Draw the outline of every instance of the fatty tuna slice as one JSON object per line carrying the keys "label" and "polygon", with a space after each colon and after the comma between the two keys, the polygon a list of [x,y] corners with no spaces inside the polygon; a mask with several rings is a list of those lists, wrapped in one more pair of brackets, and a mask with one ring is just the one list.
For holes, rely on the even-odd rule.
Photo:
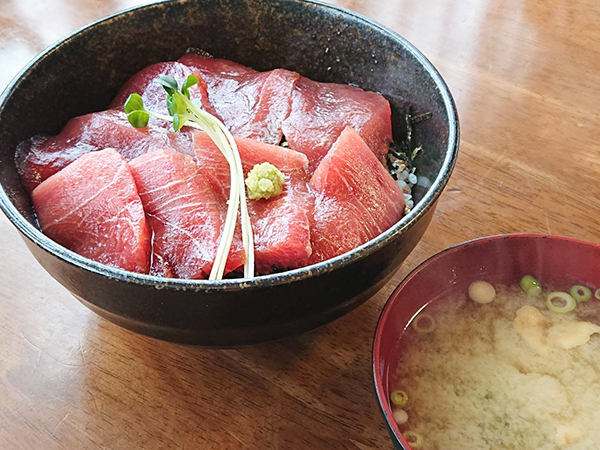
{"label": "fatty tuna slice", "polygon": [[69,166],[44,181],[33,191],[31,196],[38,219],[43,232],[58,243],[83,256],[104,264],[135,272],[148,273],[150,260],[150,230],[148,226],[141,201],[128,165],[114,149],[106,149],[82,156]]}
{"label": "fatty tuna slice", "polygon": [[282,129],[290,148],[306,154],[309,160],[309,171],[313,172],[332,146],[346,126],[350,126],[356,130],[377,158],[387,154],[389,145],[392,140],[391,111],[389,103],[382,95],[351,86],[331,83],[321,83],[302,77],[298,81],[292,95],[292,105],[290,114],[283,123]]}
{"label": "fatty tuna slice", "polygon": [[308,184],[315,194],[314,214],[311,219],[311,243],[313,251],[310,264],[326,260],[352,250],[377,236],[400,220],[404,207],[404,195],[391,176],[355,130],[347,126],[318,166]]}
{"label": "fatty tuna slice", "polygon": [[[153,233],[151,274],[158,276],[170,276],[191,279],[207,279],[212,268],[223,229],[227,208],[226,199],[221,191],[214,191],[205,168],[200,170],[191,156],[164,150],[159,150],[141,156],[131,161],[130,165]],[[240,242],[236,241],[232,247],[226,268],[225,273],[235,270],[244,264],[245,257]]]}
{"label": "fatty tuna slice", "polygon": [[259,72],[231,61],[212,58],[194,54],[189,54],[180,58],[180,62],[189,66],[200,73],[207,83],[208,96],[218,115],[234,136],[256,140],[269,144],[278,145],[282,138],[282,123],[289,114],[291,106],[291,95],[300,74],[283,69],[277,69],[266,72]]}
{"label": "fatty tuna slice", "polygon": [[163,148],[191,152],[191,141],[188,133],[175,133],[151,123],[145,129],[135,129],[128,121],[124,112],[110,110],[81,116],[71,119],[58,136],[37,136],[21,143],[17,151],[16,160],[21,180],[29,192],[49,177],[58,172],[85,154],[107,148],[113,148],[121,154],[125,160],[129,161],[152,150]]}
{"label": "fatty tuna slice", "polygon": [[[186,78],[190,75],[194,75],[199,79],[198,83],[190,88],[190,96],[191,100],[199,100],[204,110],[214,115],[217,115],[209,100],[206,83],[200,74],[189,67],[183,64],[176,62],[160,62],[147,67],[134,75],[122,87],[115,98],[109,106],[110,109],[122,110],[130,94],[137,93],[143,98],[145,109],[162,114],[168,114],[166,104],[167,94],[163,87],[157,81],[160,75],[165,75],[173,78],[178,82],[178,86],[182,86]],[[160,121],[151,117],[150,121],[155,121],[162,126],[171,126],[168,122]]]}
{"label": "fatty tuna slice", "polygon": [[[248,200],[248,207],[254,235],[256,270],[263,274],[278,270],[298,268],[307,265],[311,252],[309,219],[312,209],[312,200],[307,189],[307,159],[303,154],[287,149],[241,138],[236,138],[245,176],[257,164],[268,162],[277,167],[285,176],[284,192],[278,196],[270,199]],[[210,176],[215,190],[220,189],[222,197],[228,195],[230,183],[228,163],[206,133],[194,133],[194,141],[198,165]],[[239,232],[236,239],[241,239]]]}

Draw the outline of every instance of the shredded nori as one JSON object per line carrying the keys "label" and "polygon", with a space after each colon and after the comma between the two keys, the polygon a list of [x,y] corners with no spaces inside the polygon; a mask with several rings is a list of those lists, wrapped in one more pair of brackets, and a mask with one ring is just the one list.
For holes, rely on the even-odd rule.
{"label": "shredded nori", "polygon": [[395,141],[390,144],[389,151],[386,157],[386,164],[389,171],[393,178],[397,179],[396,171],[398,168],[390,156],[392,156],[396,159],[402,161],[406,166],[409,172],[414,172],[413,162],[423,148],[416,144],[413,139],[413,133],[415,125],[430,119],[432,115],[431,111],[414,115],[414,109],[411,105],[408,111],[405,115],[406,127],[406,138],[402,141]]}
{"label": "shredded nori", "polygon": [[423,121],[425,121],[431,118],[432,117],[432,113],[430,112],[426,112],[414,116],[411,120],[412,124],[414,125]]}
{"label": "shredded nori", "polygon": [[[385,158],[386,162],[387,168],[394,180],[398,180],[397,172],[398,168],[392,160],[391,160],[389,152],[388,153]],[[390,153],[391,151],[391,146],[390,148]]]}

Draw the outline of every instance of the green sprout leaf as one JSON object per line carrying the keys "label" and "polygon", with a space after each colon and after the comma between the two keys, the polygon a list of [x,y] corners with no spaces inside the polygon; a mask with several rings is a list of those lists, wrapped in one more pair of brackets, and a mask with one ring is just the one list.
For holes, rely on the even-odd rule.
{"label": "green sprout leaf", "polygon": [[129,113],[127,117],[131,125],[136,128],[143,128],[147,126],[149,119],[149,113],[145,111],[141,110],[137,110]]}
{"label": "green sprout leaf", "polygon": [[175,107],[175,101],[172,95],[169,95],[166,102],[167,108],[168,111],[170,116],[174,116],[176,114]]}
{"label": "green sprout leaf", "polygon": [[142,97],[139,94],[133,93],[128,98],[124,106],[124,111],[128,114],[135,111],[145,111],[145,109]]}
{"label": "green sprout leaf", "polygon": [[175,114],[174,116],[173,114],[173,127],[176,133],[177,132],[183,127],[183,126],[185,122],[185,118],[182,122],[179,114]]}
{"label": "green sprout leaf", "polygon": [[188,109],[185,101],[185,97],[184,99],[181,94],[179,94],[174,96],[173,100],[173,104],[175,112],[176,113],[180,115],[184,115],[188,113]]}
{"label": "green sprout leaf", "polygon": [[188,111],[187,107],[185,103],[185,99],[181,93],[178,92],[173,95],[168,96],[167,101],[167,109],[170,115],[173,116],[177,114],[181,115],[185,115]]}
{"label": "green sprout leaf", "polygon": [[199,82],[199,80],[196,76],[192,75],[189,75],[184,82],[181,91],[189,100],[190,98],[189,88],[195,85]]}
{"label": "green sprout leaf", "polygon": [[158,83],[163,86],[163,87],[167,92],[171,97],[174,93],[178,91],[178,85],[177,81],[173,78],[169,76],[163,75],[159,75],[158,79]]}

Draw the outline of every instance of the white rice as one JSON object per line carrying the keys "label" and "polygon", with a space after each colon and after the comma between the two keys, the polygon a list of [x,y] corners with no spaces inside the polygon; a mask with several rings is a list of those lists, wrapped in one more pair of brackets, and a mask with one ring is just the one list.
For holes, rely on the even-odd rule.
{"label": "white rice", "polygon": [[396,175],[396,184],[403,190],[405,202],[404,215],[411,211],[414,206],[414,200],[412,194],[412,189],[418,183],[418,178],[415,173],[415,168],[409,170],[404,160],[401,160],[390,154],[389,157],[392,163],[393,170],[390,171],[392,176]]}

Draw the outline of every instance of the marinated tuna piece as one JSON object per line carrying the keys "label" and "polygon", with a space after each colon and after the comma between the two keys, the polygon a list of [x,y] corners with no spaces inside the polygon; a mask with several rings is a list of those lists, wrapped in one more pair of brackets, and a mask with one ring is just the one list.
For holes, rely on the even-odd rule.
{"label": "marinated tuna piece", "polygon": [[235,136],[253,139],[269,144],[278,145],[282,138],[282,122],[289,115],[291,106],[291,95],[300,74],[283,69],[277,69],[266,72],[259,72],[234,62],[192,54],[188,54],[181,58],[180,62],[189,66],[200,73],[207,83],[209,100],[224,123]]}
{"label": "marinated tuna piece", "polygon": [[[204,170],[200,171],[193,158],[184,154],[163,150],[159,150],[134,159],[130,164],[150,226],[153,230],[152,261],[151,274],[159,276],[173,276],[181,278],[198,279],[208,278],[216,255],[225,220],[227,208],[226,199],[221,190],[215,191],[208,178],[208,172]],[[244,253],[240,242],[235,242],[231,251],[225,273],[235,270],[244,264]]]}
{"label": "marinated tuna piece", "polygon": [[70,165],[41,183],[32,193],[32,199],[42,231],[49,237],[72,251],[101,263],[135,272],[148,273],[150,261],[150,230],[148,226],[141,201],[129,167],[120,155],[114,149],[107,149],[82,156]]}
{"label": "marinated tuna piece", "polygon": [[347,252],[372,239],[400,220],[404,207],[404,195],[391,176],[355,130],[347,126],[318,167],[310,180],[309,186],[315,193],[314,213],[311,220],[311,242],[313,252],[309,263],[320,262]]}
{"label": "marinated tuna piece", "polygon": [[[165,90],[157,81],[160,75],[165,75],[173,78],[177,81],[179,86],[182,86],[186,78],[190,75],[194,75],[199,79],[199,83],[190,88],[190,98],[193,100],[199,100],[204,110],[216,116],[216,113],[209,101],[206,82],[198,72],[183,64],[176,62],[161,62],[150,66],[137,73],[122,87],[110,106],[111,109],[122,110],[130,94],[135,93],[141,95],[146,109],[163,114],[168,114],[166,103],[167,95]],[[162,126],[171,126],[168,122],[161,121],[151,118],[152,121],[155,121]]]}
{"label": "marinated tuna piece", "polygon": [[316,82],[302,76],[298,81],[292,95],[292,105],[290,114],[281,127],[290,148],[306,154],[309,160],[309,171],[314,171],[346,126],[350,126],[356,130],[378,159],[386,153],[392,140],[391,113],[389,102],[380,94],[365,91],[357,87],[339,84]]}
{"label": "marinated tuna piece", "polygon": [[191,152],[190,133],[175,133],[151,123],[145,129],[136,129],[130,125],[124,112],[111,110],[77,117],[69,121],[59,135],[51,137],[38,136],[21,143],[17,151],[16,161],[23,184],[30,191],[45,180],[85,154],[107,148],[113,148],[121,154],[125,160],[129,161],[147,152],[161,148],[174,149],[185,152]]}
{"label": "marinated tuna piece", "polygon": [[[305,266],[311,253],[309,221],[309,216],[312,209],[312,201],[307,189],[307,159],[303,154],[287,149],[262,143],[248,139],[236,138],[245,175],[256,165],[269,162],[282,172],[285,178],[283,194],[269,199],[248,200],[248,207],[254,235],[256,268],[259,273],[269,273],[275,270],[295,268]],[[194,141],[198,164],[210,177],[215,190],[221,190],[221,197],[228,196],[230,183],[229,167],[225,159],[206,133],[194,133]],[[242,240],[239,232],[236,240]]]}
{"label": "marinated tuna piece", "polygon": [[[378,235],[400,219],[404,208],[404,195],[381,163],[392,139],[390,105],[383,96],[348,85],[314,82],[284,68],[261,72],[230,61],[188,53],[176,62],[160,62],[139,71],[123,86],[107,110],[72,118],[57,136],[36,136],[18,145],[15,161],[24,186],[31,194],[43,228],[49,236],[85,256],[126,269],[166,277],[205,279],[210,275],[224,230],[230,193],[230,165],[208,135],[188,126],[175,133],[169,121],[150,117],[146,127],[137,130],[130,124],[122,107],[132,93],[140,94],[147,109],[167,115],[167,93],[158,81],[160,74],[172,77],[181,85],[192,74],[200,81],[190,88],[191,100],[222,121],[235,137],[246,180],[247,205],[254,237],[255,273],[264,274],[302,267],[349,251]],[[245,262],[239,221],[231,245],[224,273],[238,274]],[[145,210],[140,219],[140,206]]]}

